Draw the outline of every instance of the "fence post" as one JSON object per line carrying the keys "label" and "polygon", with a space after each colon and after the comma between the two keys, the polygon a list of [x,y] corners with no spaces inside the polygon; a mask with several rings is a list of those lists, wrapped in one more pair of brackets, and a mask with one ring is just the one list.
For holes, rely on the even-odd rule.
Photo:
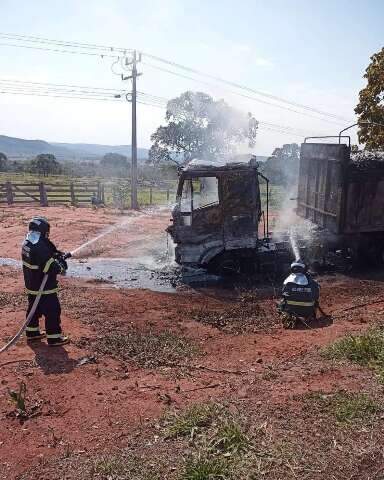
{"label": "fence post", "polygon": [[166,199],[167,197],[167,202],[169,202],[170,196],[170,191],[168,187],[167,191],[167,195]]}
{"label": "fence post", "polygon": [[39,183],[40,201],[40,205],[44,207],[48,206],[47,194],[46,191],[45,186],[43,182],[41,182]]}
{"label": "fence post", "polygon": [[13,195],[12,184],[9,180],[5,185],[6,185],[6,193],[7,201],[8,205],[12,205],[13,203],[14,196]]}
{"label": "fence post", "polygon": [[149,193],[149,205],[152,205],[153,201],[153,191],[152,186],[150,186]]}
{"label": "fence post", "polygon": [[71,204],[72,206],[76,206],[76,200],[75,193],[74,184],[72,181],[70,184],[70,188]]}
{"label": "fence post", "polygon": [[100,181],[97,181],[97,200],[99,204],[102,202],[102,198],[101,187]]}

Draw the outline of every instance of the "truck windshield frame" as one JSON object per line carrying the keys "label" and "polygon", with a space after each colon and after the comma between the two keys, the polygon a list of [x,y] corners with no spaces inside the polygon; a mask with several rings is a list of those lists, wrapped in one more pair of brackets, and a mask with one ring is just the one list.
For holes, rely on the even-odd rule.
{"label": "truck windshield frame", "polygon": [[[183,215],[191,215],[195,211],[200,211],[211,207],[220,206],[221,201],[219,176],[215,175],[204,174],[200,175],[186,176],[182,178],[179,187],[178,196],[178,200],[180,211]],[[211,183],[208,179],[213,179],[213,189],[207,189],[205,193],[205,203],[201,204],[202,187],[204,187],[203,179],[207,179],[206,184]]]}

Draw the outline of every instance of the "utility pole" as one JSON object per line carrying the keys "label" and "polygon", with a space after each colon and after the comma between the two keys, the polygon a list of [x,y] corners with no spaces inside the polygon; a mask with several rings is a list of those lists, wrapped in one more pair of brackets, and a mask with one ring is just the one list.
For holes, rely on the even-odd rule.
{"label": "utility pole", "polygon": [[132,79],[131,103],[132,105],[132,125],[131,154],[131,208],[135,209],[139,208],[137,196],[137,182],[138,178],[137,173],[137,116],[136,112],[137,98],[136,78],[142,74],[137,72],[137,62],[141,62],[141,53],[137,58],[137,53],[134,49],[131,62],[126,61],[126,65],[132,65],[132,72],[131,76],[125,77],[122,74],[122,79],[125,80]]}
{"label": "utility pole", "polygon": [[137,122],[136,109],[137,91],[136,86],[137,70],[137,66],[136,49],[133,53],[132,70],[132,130],[131,153],[131,208],[138,210],[137,189]]}

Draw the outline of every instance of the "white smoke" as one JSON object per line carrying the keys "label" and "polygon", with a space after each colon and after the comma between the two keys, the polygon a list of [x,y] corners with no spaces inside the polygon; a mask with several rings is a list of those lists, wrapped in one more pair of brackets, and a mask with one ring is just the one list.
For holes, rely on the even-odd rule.
{"label": "white smoke", "polygon": [[312,223],[297,216],[296,212],[298,189],[297,184],[288,189],[282,203],[282,207],[277,218],[273,234],[273,238],[277,241],[289,240],[295,260],[299,260],[301,256],[300,251],[300,241],[305,240],[307,244],[311,241],[315,227]]}

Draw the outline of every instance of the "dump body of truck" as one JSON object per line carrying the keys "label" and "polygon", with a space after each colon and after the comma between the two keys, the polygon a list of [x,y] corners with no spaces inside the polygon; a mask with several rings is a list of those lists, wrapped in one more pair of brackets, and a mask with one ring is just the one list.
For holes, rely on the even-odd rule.
{"label": "dump body of truck", "polygon": [[371,249],[382,252],[384,236],[384,162],[373,159],[366,161],[353,161],[351,157],[350,146],[342,144],[304,143],[301,148],[298,193],[297,214],[302,217],[309,220],[324,230],[338,247],[344,247],[353,248],[356,252],[362,248]]}

